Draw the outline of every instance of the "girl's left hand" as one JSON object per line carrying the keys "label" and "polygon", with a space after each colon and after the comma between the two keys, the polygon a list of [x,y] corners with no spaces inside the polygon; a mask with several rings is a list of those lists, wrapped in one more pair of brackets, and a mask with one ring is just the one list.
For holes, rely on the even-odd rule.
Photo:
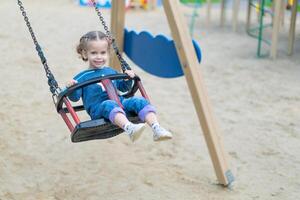
{"label": "girl's left hand", "polygon": [[132,78],[136,77],[135,76],[135,74],[133,70],[127,70],[124,72]]}

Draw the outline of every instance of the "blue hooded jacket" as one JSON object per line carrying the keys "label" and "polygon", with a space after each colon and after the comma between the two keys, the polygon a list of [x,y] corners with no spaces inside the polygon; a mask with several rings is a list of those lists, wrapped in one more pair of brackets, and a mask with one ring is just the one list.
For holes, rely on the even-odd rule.
{"label": "blue hooded jacket", "polygon": [[[94,83],[96,84],[89,85],[83,88],[79,89],[78,89],[73,92],[68,96],[70,100],[75,102],[82,98],[83,103],[85,110],[89,113],[87,114],[91,115],[91,112],[95,106],[99,106],[102,102],[108,99],[108,95],[104,87],[101,83]],[[76,75],[73,79],[77,81],[79,83],[81,83],[88,80],[99,77],[113,74],[117,74],[118,72],[110,67],[104,67],[95,69],[91,69],[85,70]],[[132,81],[130,80],[127,81],[123,80],[113,80],[112,82],[119,91],[124,92],[128,91],[131,87],[132,85]]]}

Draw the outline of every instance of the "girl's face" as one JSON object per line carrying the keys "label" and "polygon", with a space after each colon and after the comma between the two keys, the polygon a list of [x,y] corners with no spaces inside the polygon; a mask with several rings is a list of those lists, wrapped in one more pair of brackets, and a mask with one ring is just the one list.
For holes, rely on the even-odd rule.
{"label": "girl's face", "polygon": [[106,64],[107,64],[109,57],[108,47],[108,43],[107,41],[103,39],[104,40],[99,40],[89,41],[87,45],[87,49],[83,52],[84,56],[88,60],[90,68],[99,68]]}

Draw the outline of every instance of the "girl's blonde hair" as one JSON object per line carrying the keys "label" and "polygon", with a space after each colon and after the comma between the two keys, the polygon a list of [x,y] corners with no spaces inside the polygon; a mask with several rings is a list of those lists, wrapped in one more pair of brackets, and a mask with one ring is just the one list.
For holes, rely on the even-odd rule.
{"label": "girl's blonde hair", "polygon": [[110,43],[108,38],[106,34],[100,31],[90,31],[81,37],[79,43],[76,48],[76,52],[80,55],[80,57],[83,61],[87,61],[87,58],[83,57],[83,51],[87,50],[87,45],[89,41],[103,40],[107,40],[108,44],[108,48],[110,48]]}

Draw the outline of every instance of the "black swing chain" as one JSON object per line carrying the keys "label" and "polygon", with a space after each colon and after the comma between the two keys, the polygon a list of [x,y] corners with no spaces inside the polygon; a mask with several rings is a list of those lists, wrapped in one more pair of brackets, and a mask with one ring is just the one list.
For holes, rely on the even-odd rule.
{"label": "black swing chain", "polygon": [[19,6],[29,31],[37,51],[46,73],[46,77],[48,78],[48,85],[50,86],[50,90],[52,94],[52,97],[55,104],[54,96],[55,97],[56,97],[61,89],[60,89],[56,80],[54,76],[48,66],[47,61],[41,48],[37,40],[28,18],[24,7],[21,1],[22,0],[17,0]]}
{"label": "black swing chain", "polygon": [[[25,9],[21,0],[17,0],[17,2],[19,6],[29,31],[37,51],[46,73],[46,77],[48,78],[48,84],[50,87],[50,91],[51,91],[54,103],[55,103],[54,97],[58,95],[59,91],[61,91],[55,78],[48,66],[46,58],[36,38],[35,34],[27,16]],[[130,70],[129,64],[125,61],[120,53],[120,52],[114,39],[109,30],[99,9],[98,8],[95,0],[92,0],[95,11],[96,11],[103,26],[105,31],[108,38],[112,43],[113,48],[118,59],[121,65],[122,70],[123,72],[126,70]]]}
{"label": "black swing chain", "polygon": [[121,65],[122,71],[130,70],[129,64],[124,59],[120,53],[120,52],[117,46],[116,42],[108,28],[104,19],[104,18],[101,13],[97,6],[96,0],[92,0],[93,5],[103,27],[109,40],[112,42],[112,46],[119,61]]}

